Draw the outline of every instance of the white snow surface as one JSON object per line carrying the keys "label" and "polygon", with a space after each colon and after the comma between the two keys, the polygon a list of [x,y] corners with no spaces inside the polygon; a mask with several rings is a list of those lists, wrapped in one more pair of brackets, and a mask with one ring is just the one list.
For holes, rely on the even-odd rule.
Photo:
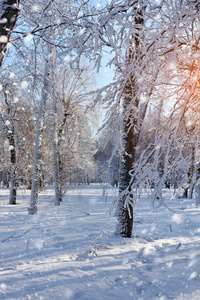
{"label": "white snow surface", "polygon": [[35,299],[54,300],[60,299],[103,300],[125,299],[144,300],[157,299],[161,300],[172,299],[196,299],[200,299],[200,208],[196,208],[194,200],[173,198],[173,191],[165,190],[163,196],[167,205],[155,210],[151,206],[151,201],[147,191],[143,194],[134,209],[134,231],[133,238],[128,239],[115,237],[114,233],[116,220],[113,212],[109,218],[110,205],[118,193],[117,188],[107,187],[104,197],[101,185],[94,185],[75,187],[68,191],[59,207],[53,207],[54,189],[48,188],[39,194],[38,209],[38,214],[33,216],[27,214],[30,198],[30,192],[21,188],[18,192],[16,207],[9,205],[9,191],[5,189],[0,189],[0,300],[9,299],[31,300]]}

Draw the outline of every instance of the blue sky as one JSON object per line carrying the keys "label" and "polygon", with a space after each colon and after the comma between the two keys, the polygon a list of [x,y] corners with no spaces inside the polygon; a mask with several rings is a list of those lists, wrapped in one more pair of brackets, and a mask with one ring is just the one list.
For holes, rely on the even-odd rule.
{"label": "blue sky", "polygon": [[114,71],[109,67],[106,67],[106,65],[108,61],[108,56],[106,53],[102,60],[102,66],[96,76],[97,80],[98,89],[108,84],[112,81],[114,75]]}

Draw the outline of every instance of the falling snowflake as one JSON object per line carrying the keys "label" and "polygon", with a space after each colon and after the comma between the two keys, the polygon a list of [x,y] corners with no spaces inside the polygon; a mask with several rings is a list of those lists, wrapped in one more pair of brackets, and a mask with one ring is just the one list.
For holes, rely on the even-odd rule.
{"label": "falling snowflake", "polygon": [[70,60],[70,56],[68,55],[66,55],[64,59],[64,61],[69,62]]}
{"label": "falling snowflake", "polygon": [[0,20],[0,24],[4,24],[7,23],[7,18],[3,18]]}
{"label": "falling snowflake", "polygon": [[8,120],[6,120],[5,123],[6,126],[9,126],[10,125],[10,121]]}
{"label": "falling snowflake", "polygon": [[24,89],[27,88],[29,84],[28,83],[28,82],[24,80],[23,82],[22,80],[21,87],[22,88]]}
{"label": "falling snowflake", "polygon": [[0,286],[1,290],[6,290],[7,289],[7,285],[4,283],[3,282]]}
{"label": "falling snowflake", "polygon": [[8,39],[7,40],[7,36],[0,36],[0,43],[7,43]]}
{"label": "falling snowflake", "polygon": [[178,224],[181,224],[183,221],[183,216],[179,214],[177,214],[175,213],[172,217],[172,221]]}
{"label": "falling snowflake", "polygon": [[14,103],[16,103],[20,100],[19,99],[18,97],[14,97]]}
{"label": "falling snowflake", "polygon": [[15,75],[12,71],[9,76],[10,80],[11,79],[15,77]]}
{"label": "falling snowflake", "polygon": [[192,272],[189,277],[189,280],[196,278],[198,274],[196,272]]}
{"label": "falling snowflake", "polygon": [[32,34],[28,34],[25,39],[25,42],[28,42],[32,40],[33,39],[33,35]]}
{"label": "falling snowflake", "polygon": [[40,11],[40,6],[36,4],[34,5],[33,5],[31,9],[32,9],[33,12],[37,12]]}

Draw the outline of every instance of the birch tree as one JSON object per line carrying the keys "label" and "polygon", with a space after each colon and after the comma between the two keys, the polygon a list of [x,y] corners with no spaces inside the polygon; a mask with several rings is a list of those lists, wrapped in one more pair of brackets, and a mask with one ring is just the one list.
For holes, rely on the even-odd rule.
{"label": "birch tree", "polygon": [[61,167],[59,166],[60,158],[58,150],[57,127],[58,129],[57,112],[57,99],[55,89],[56,75],[55,77],[56,63],[56,50],[55,46],[53,46],[55,41],[54,39],[55,35],[54,28],[52,28],[51,31],[50,41],[52,46],[51,47],[51,94],[53,105],[53,137],[54,157],[54,167],[55,187],[55,200],[54,202],[56,206],[59,206],[62,200],[61,181],[60,176],[61,178],[60,169]]}
{"label": "birch tree", "polygon": [[39,181],[39,174],[40,170],[39,169],[40,167],[41,151],[42,135],[45,110],[46,101],[47,101],[49,82],[48,83],[49,77],[49,64],[48,59],[45,63],[45,66],[43,78],[43,85],[39,107],[39,111],[37,123],[37,128],[35,146],[34,158],[33,175],[31,193],[30,206],[28,210],[29,215],[30,214],[36,214],[37,212],[38,191]]}

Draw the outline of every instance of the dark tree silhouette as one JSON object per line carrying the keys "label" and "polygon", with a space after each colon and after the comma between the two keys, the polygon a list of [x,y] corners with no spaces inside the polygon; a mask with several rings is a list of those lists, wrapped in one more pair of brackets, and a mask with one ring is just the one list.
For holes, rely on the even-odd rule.
{"label": "dark tree silhouette", "polygon": [[2,63],[7,47],[10,37],[11,34],[16,22],[19,11],[19,0],[8,0],[6,1],[2,1],[2,3],[0,3],[0,65],[1,67]]}

